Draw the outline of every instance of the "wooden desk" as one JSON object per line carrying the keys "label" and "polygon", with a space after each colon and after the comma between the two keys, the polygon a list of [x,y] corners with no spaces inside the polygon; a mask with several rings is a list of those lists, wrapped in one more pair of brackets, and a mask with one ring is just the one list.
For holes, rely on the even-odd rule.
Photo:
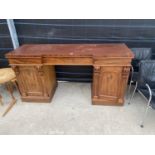
{"label": "wooden desk", "polygon": [[90,65],[94,66],[93,76],[92,91],[92,104],[109,105],[123,105],[124,101],[124,96],[131,64],[131,59],[133,58],[133,54],[125,44],[31,44],[29,45],[24,45],[13,51],[6,54],[10,64],[16,73],[21,97],[23,101],[40,102],[50,102],[52,97],[54,94],[57,84],[54,65]]}

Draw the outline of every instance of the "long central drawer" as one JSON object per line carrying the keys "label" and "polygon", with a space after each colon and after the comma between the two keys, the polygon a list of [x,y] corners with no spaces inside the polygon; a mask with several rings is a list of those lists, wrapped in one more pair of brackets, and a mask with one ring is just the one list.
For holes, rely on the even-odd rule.
{"label": "long central drawer", "polygon": [[58,58],[60,57],[43,57],[43,61],[42,59],[44,65],[92,65],[93,63],[92,58],[86,57],[64,57]]}

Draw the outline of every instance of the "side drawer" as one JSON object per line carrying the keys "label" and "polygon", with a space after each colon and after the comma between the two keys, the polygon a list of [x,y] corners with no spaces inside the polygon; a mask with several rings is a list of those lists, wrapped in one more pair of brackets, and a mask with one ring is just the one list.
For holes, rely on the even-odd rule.
{"label": "side drawer", "polygon": [[127,66],[131,66],[131,59],[117,58],[118,59],[114,58],[105,58],[101,59],[94,59],[93,63],[95,64],[93,65],[107,66],[125,66],[123,65]]}
{"label": "side drawer", "polygon": [[18,65],[16,64],[21,65],[27,65],[38,64],[42,64],[42,60],[40,56],[39,58],[9,58],[8,61],[9,59],[9,64],[12,65]]}

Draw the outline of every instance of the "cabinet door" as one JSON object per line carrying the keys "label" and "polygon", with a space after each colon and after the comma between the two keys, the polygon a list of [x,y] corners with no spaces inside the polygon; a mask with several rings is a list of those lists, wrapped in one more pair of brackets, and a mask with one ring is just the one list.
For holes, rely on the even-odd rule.
{"label": "cabinet door", "polygon": [[120,91],[121,85],[122,67],[115,67],[107,66],[105,67],[101,67],[99,75],[98,91],[98,95],[99,99],[103,99],[108,102],[110,103],[115,102],[117,102]]}
{"label": "cabinet door", "polygon": [[53,66],[39,66],[35,65],[37,66],[13,66],[13,68],[15,72],[16,73],[18,86],[21,94],[21,97],[22,101],[35,102],[50,102],[55,91],[57,84],[55,70]]}
{"label": "cabinet door", "polygon": [[17,76],[18,83],[20,91],[23,97],[24,96],[43,96],[43,92],[42,81],[37,68],[32,66],[33,67],[29,66],[27,67],[21,66],[23,67],[19,67],[19,74]]}

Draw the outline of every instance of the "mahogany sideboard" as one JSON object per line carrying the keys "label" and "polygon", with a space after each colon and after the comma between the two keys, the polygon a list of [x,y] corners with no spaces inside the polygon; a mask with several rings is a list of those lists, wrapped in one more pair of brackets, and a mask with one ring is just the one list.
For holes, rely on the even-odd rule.
{"label": "mahogany sideboard", "polygon": [[56,76],[55,71],[55,65],[92,65],[94,69],[93,70],[92,96],[92,103],[102,105],[123,105],[124,101],[124,97],[131,65],[131,61],[134,56],[128,47],[124,44],[27,44],[20,47],[13,51],[6,54],[6,59],[8,57],[9,63],[14,70],[16,74],[20,93],[22,101],[41,102],[50,102],[57,86]]}

